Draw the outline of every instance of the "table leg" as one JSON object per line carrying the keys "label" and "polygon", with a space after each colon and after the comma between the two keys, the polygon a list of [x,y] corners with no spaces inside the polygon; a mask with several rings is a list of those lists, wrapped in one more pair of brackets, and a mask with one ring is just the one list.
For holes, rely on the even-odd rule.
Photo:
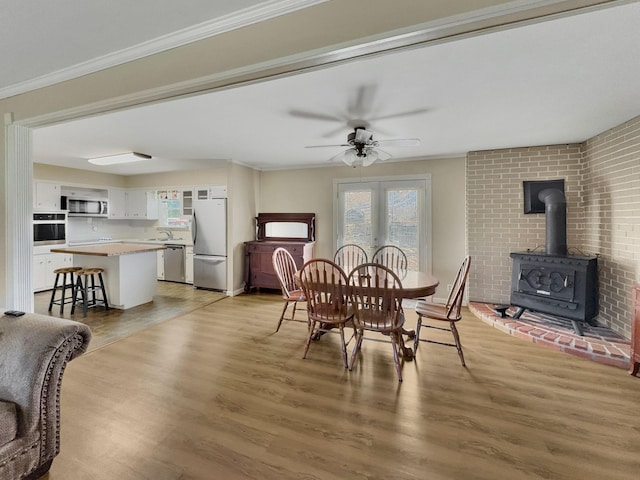
{"label": "table leg", "polygon": [[400,347],[402,352],[403,357],[408,361],[412,361],[415,356],[413,349],[405,344],[403,336],[406,335],[409,340],[415,338],[415,330],[402,328],[400,339],[401,343]]}

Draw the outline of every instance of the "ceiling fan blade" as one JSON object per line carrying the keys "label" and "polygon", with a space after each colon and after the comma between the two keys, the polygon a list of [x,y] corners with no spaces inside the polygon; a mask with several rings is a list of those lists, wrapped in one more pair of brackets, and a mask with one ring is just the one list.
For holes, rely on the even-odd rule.
{"label": "ceiling fan blade", "polygon": [[372,118],[372,120],[380,120],[396,118],[406,116],[417,115],[429,112],[432,109],[424,108],[419,108],[421,109],[416,109],[402,112],[398,112],[386,115],[378,116]]}
{"label": "ceiling fan blade", "polygon": [[326,114],[321,113],[311,112],[301,110],[291,109],[288,113],[293,116],[301,118],[316,120],[333,121],[338,121],[343,122],[344,118],[337,116]]}
{"label": "ceiling fan blade", "polygon": [[366,117],[369,112],[370,114],[370,107],[376,94],[377,89],[377,85],[362,85],[357,88],[356,96],[352,101],[348,101],[347,108],[347,112],[350,117]]}
{"label": "ceiling fan blade", "polygon": [[394,147],[410,147],[419,146],[421,143],[420,139],[414,138],[410,139],[397,139],[381,140],[375,141],[378,145]]}
{"label": "ceiling fan blade", "polygon": [[349,147],[352,145],[346,144],[334,144],[332,145],[316,145],[306,146],[303,148],[315,148],[334,147]]}
{"label": "ceiling fan blade", "polygon": [[321,136],[324,138],[330,138],[338,134],[339,133],[344,132],[345,128],[344,125],[340,125],[339,127],[335,128],[330,131],[326,132]]}
{"label": "ceiling fan blade", "polygon": [[376,149],[377,155],[378,155],[377,159],[381,161],[384,161],[389,159],[393,156],[389,153],[381,149],[377,148]]}

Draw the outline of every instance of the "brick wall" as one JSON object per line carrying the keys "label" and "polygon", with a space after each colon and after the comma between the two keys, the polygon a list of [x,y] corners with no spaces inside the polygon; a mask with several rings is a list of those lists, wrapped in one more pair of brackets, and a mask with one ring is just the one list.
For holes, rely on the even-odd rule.
{"label": "brick wall", "polygon": [[631,334],[632,312],[631,286],[639,281],[640,263],[640,116],[592,138],[582,144],[583,156],[583,188],[582,201],[585,221],[584,236],[585,249],[600,252],[599,267],[600,309],[598,320],[629,338]]}
{"label": "brick wall", "polygon": [[581,149],[579,144],[574,144],[471,152],[467,156],[467,229],[469,254],[472,258],[469,283],[469,300],[497,303],[509,303],[511,276],[511,252],[538,248],[544,251],[545,237],[545,223],[544,214],[524,214],[523,199],[523,180],[535,180],[564,179],[567,202],[567,243],[570,250],[581,247],[581,225],[582,213],[579,206]]}
{"label": "brick wall", "polygon": [[545,247],[544,214],[524,214],[522,181],[564,178],[567,201],[567,242],[570,253],[599,254],[600,313],[597,320],[629,338],[631,325],[631,285],[639,282],[640,266],[640,116],[580,144],[547,146],[472,152],[467,155],[467,229],[469,252],[473,259],[468,289],[470,300],[494,303],[508,303],[511,279],[511,265],[510,252]]}

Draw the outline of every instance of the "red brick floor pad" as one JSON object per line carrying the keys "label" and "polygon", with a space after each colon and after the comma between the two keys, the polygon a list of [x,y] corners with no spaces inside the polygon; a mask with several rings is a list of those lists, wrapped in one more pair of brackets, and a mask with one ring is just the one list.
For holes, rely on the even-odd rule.
{"label": "red brick floor pad", "polygon": [[573,355],[615,367],[628,369],[630,360],[630,341],[605,326],[594,326],[584,323],[583,328],[583,336],[577,335],[573,328],[571,321],[553,316],[525,310],[518,320],[511,317],[518,308],[510,307],[506,310],[507,316],[503,319],[493,304],[470,302],[469,309],[474,315],[483,321],[504,332],[522,339],[526,340]]}

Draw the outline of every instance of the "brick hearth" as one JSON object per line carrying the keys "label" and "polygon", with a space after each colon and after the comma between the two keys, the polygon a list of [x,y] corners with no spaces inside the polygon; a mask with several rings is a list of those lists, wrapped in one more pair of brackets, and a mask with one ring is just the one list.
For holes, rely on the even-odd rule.
{"label": "brick hearth", "polygon": [[501,318],[499,313],[495,311],[493,304],[470,302],[469,309],[474,315],[490,325],[508,334],[573,355],[600,363],[624,369],[629,368],[630,354],[630,341],[606,327],[584,324],[583,329],[584,336],[580,336],[575,333],[570,321],[549,315],[537,313],[526,310],[519,319],[509,318],[515,311],[517,307],[510,307],[507,311],[507,318]]}

